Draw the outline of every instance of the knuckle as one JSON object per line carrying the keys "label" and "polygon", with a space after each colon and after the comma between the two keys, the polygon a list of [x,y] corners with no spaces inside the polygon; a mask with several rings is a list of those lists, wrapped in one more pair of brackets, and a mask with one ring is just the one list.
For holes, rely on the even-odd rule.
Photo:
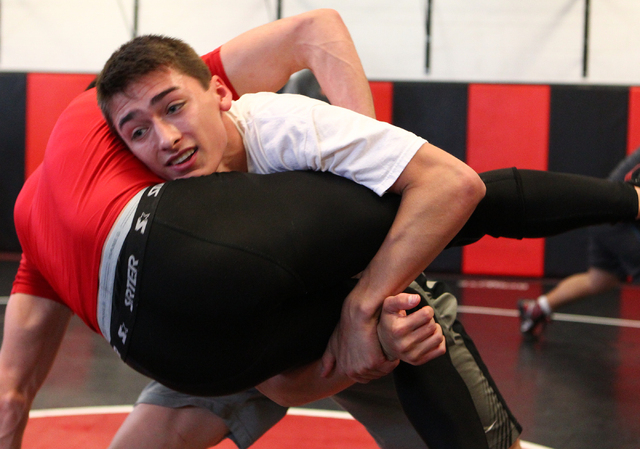
{"label": "knuckle", "polygon": [[393,338],[399,338],[403,336],[405,332],[405,326],[399,324],[395,324],[390,330],[390,333]]}

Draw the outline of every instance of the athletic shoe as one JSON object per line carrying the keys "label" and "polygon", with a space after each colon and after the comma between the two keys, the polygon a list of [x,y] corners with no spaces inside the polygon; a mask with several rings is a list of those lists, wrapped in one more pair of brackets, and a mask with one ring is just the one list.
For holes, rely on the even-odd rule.
{"label": "athletic shoe", "polygon": [[518,301],[518,308],[520,315],[520,330],[523,334],[531,336],[539,335],[547,324],[551,322],[551,317],[544,312],[536,300],[524,299]]}

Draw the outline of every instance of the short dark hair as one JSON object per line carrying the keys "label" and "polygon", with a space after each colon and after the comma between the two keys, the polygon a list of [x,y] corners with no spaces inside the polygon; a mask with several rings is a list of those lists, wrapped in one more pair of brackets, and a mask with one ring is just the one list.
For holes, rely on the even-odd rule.
{"label": "short dark hair", "polygon": [[131,84],[136,82],[145,76],[158,70],[172,68],[179,72],[197,79],[205,90],[209,89],[212,75],[208,67],[191,46],[178,39],[159,35],[145,35],[136,38],[124,44],[112,54],[97,78],[96,85],[98,102],[104,116],[110,126],[115,129],[108,109],[110,103],[114,96],[125,91]]}

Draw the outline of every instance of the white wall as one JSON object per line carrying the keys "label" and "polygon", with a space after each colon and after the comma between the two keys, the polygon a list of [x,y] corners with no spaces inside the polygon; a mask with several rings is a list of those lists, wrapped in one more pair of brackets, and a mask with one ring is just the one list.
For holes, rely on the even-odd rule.
{"label": "white wall", "polygon": [[190,44],[201,54],[210,51],[244,31],[276,19],[276,4],[274,0],[173,0],[140,0],[140,13],[139,34],[163,34],[181,38]]}
{"label": "white wall", "polygon": [[[543,83],[640,84],[640,0],[591,0],[588,77],[582,77],[582,56],[585,0],[432,0],[431,70],[427,73],[425,67],[426,38],[425,23],[427,0],[282,0],[284,16],[320,7],[338,9],[349,27],[370,79]],[[97,72],[111,52],[130,37],[133,23],[133,0],[3,0],[0,41],[0,71]],[[183,38],[202,54],[247,29],[275,19],[277,0],[140,0],[138,33],[160,33]]]}

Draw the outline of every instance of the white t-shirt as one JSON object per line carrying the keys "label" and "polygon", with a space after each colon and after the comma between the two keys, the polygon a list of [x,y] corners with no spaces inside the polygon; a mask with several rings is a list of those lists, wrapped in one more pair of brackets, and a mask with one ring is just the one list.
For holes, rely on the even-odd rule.
{"label": "white t-shirt", "polygon": [[291,94],[258,93],[244,95],[232,105],[229,114],[242,136],[247,153],[248,171],[263,174],[277,172],[301,170],[328,171],[352,180],[369,188],[379,195],[384,194],[397,179],[416,152],[426,141],[412,133],[387,123],[381,122],[351,111],[300,95]]}

